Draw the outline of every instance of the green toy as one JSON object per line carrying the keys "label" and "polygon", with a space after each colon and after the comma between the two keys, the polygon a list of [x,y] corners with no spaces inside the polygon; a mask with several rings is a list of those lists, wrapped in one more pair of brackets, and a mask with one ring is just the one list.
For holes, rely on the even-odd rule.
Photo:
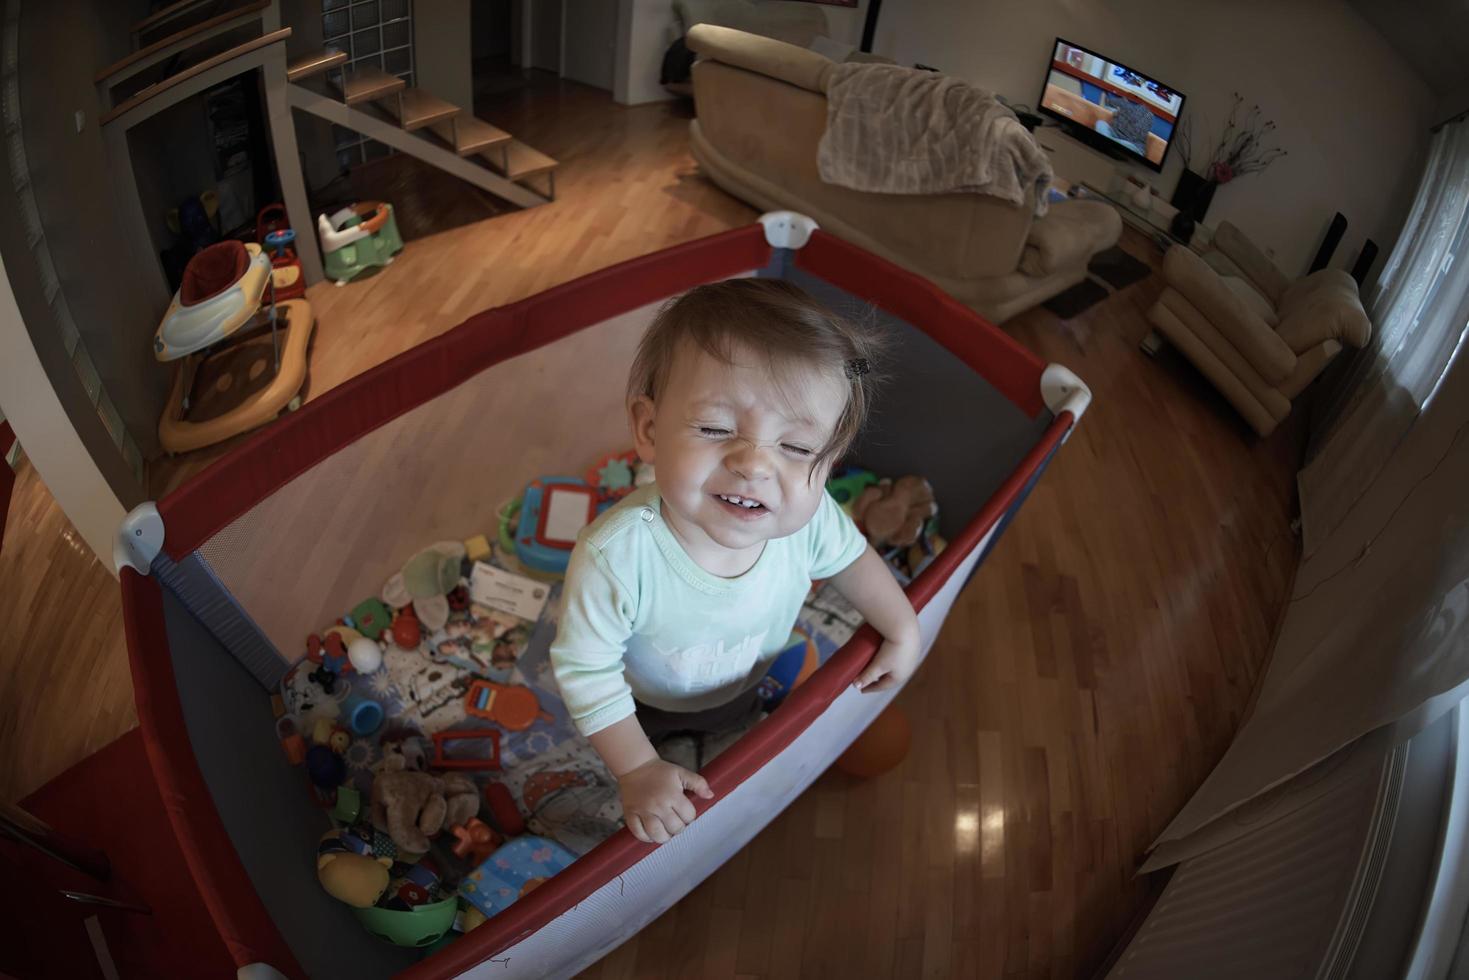
{"label": "green toy", "polygon": [[376,640],[390,627],[393,616],[392,610],[381,600],[374,597],[365,600],[353,608],[349,614],[353,625],[358,632],[369,639]]}
{"label": "green toy", "polygon": [[364,927],[376,937],[395,945],[413,948],[429,946],[436,942],[453,927],[459,906],[457,897],[452,896],[439,902],[418,906],[407,911],[388,909],[379,907],[353,908],[354,913]]}
{"label": "green toy", "polygon": [[321,241],[326,275],[340,287],[370,267],[389,265],[404,245],[397,228],[392,206],[385,202],[358,202],[336,212],[329,218],[324,213],[318,217],[318,233]]}
{"label": "green toy", "polygon": [[828,491],[837,502],[850,517],[852,505],[864,489],[880,482],[876,474],[870,471],[849,466],[827,480],[826,487]]}

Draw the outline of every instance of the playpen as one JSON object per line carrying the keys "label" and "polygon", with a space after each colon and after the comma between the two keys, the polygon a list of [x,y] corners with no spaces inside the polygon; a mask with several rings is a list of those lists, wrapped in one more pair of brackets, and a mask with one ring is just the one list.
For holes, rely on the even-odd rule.
{"label": "playpen", "polygon": [[750,226],[635,259],[477,316],[320,397],[277,423],[162,500],[136,509],[118,535],[125,617],[139,715],[152,766],[181,849],[216,926],[242,971],[268,966],[290,976],[541,977],[570,975],[600,958],[664,911],[744,845],[817,777],[890,700],[894,692],[859,696],[849,684],[875,649],[875,633],[864,627],[776,710],[704,771],[716,794],[689,829],[661,848],[643,845],[623,829],[506,911],[429,956],[373,939],[316,881],[313,856],[327,817],[310,803],[274,736],[269,694],[312,631],[382,583],[418,546],[491,530],[497,507],[534,476],[582,464],[628,444],[623,404],[625,375],[640,334],[662,301],[701,282],[746,275],[786,277],[843,313],[876,317],[895,338],[876,414],[852,458],[881,473],[922,473],[934,486],[948,547],[906,589],[920,616],[925,656],[954,600],[1088,405],[1089,391],[1070,371],[1043,363],[996,328],[919,277],[817,229],[802,216],[781,212]]}

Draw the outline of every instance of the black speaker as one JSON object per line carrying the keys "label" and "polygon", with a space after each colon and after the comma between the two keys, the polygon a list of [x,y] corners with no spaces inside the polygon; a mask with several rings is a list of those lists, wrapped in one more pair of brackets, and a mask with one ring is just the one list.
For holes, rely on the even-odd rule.
{"label": "black speaker", "polygon": [[1374,241],[1367,238],[1351,271],[1352,276],[1359,286],[1362,286],[1365,278],[1377,256],[1378,247]]}
{"label": "black speaker", "polygon": [[1308,271],[1313,273],[1327,266],[1347,227],[1347,220],[1339,211],[1333,218],[1322,243]]}

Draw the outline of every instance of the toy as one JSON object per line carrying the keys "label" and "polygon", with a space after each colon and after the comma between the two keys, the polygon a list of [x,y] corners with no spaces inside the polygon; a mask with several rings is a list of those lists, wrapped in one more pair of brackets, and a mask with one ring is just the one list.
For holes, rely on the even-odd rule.
{"label": "toy", "polygon": [[355,823],[361,812],[361,795],[355,788],[345,785],[337,787],[337,794],[332,813],[332,818],[342,824],[349,825]]}
{"label": "toy", "polygon": [[[373,640],[363,636],[352,641],[347,647],[347,658],[353,669],[362,674],[372,673],[380,668],[382,664],[382,650]],[[331,639],[340,641],[339,636],[333,635]]]}
{"label": "toy", "polygon": [[937,514],[937,507],[931,486],[921,476],[904,476],[895,481],[885,479],[862,490],[852,505],[852,515],[874,546],[880,550],[893,544],[905,548],[916,542],[930,518]]}
{"label": "toy", "polygon": [[325,745],[313,745],[307,750],[306,757],[307,774],[312,783],[319,789],[325,791],[335,790],[346,778],[346,766],[341,756]]}
{"label": "toy", "polygon": [[850,516],[852,512],[852,506],[863,490],[879,482],[877,475],[867,470],[854,467],[849,467],[828,478],[825,488]]}
{"label": "toy", "polygon": [[277,719],[276,728],[277,737],[281,744],[289,763],[294,766],[302,764],[305,760],[307,749],[304,739],[298,730],[294,716],[288,715],[283,715]]}
{"label": "toy", "polygon": [[312,732],[312,741],[315,745],[324,746],[339,755],[345,751],[351,739],[349,731],[330,719],[321,718],[316,720]]}
{"label": "toy", "polygon": [[495,831],[478,818],[471,818],[463,824],[451,827],[451,832],[456,839],[450,848],[457,857],[469,859],[475,865],[482,863],[503,841]]}
{"label": "toy", "polygon": [[290,226],[284,204],[274,203],[266,206],[257,214],[256,239],[271,251],[272,279],[277,298],[281,300],[298,298],[305,295],[306,289],[302,267],[294,246],[296,233]]}
{"label": "toy", "polygon": [[488,720],[510,731],[521,731],[530,727],[538,720],[553,721],[552,717],[541,709],[535,693],[523,685],[508,685],[482,680],[472,682],[465,696],[465,709],[467,714]]}
{"label": "toy", "polygon": [[390,625],[392,618],[392,610],[381,600],[375,597],[364,600],[352,609],[350,614],[356,629],[363,636],[371,640],[377,640]]}
{"label": "toy", "polygon": [[789,693],[806,680],[819,667],[819,651],[813,638],[800,629],[794,629],[784,650],[778,655],[759,685],[759,693],[766,705],[766,710],[773,711]]}
{"label": "toy", "polygon": [[402,770],[423,771],[427,768],[427,756],[422,739],[409,732],[397,731],[383,735],[380,741],[382,757],[374,768],[374,772]]}
{"label": "toy", "polygon": [[372,907],[388,889],[390,858],[374,858],[354,848],[353,843],[339,831],[333,830],[324,835],[318,844],[317,873],[322,887],[334,898],[356,908]]}
{"label": "toy", "polygon": [[[350,672],[354,669],[347,651],[347,642],[341,633],[328,631],[324,639],[316,634],[310,634],[307,639],[307,660],[318,665],[324,671],[331,674],[333,684],[337,677]],[[356,634],[352,642],[363,639],[360,634]]]}
{"label": "toy", "polygon": [[334,213],[329,217],[325,214],[319,215],[317,225],[322,247],[325,275],[341,286],[369,268],[388,265],[404,246],[396,225],[392,205],[384,202],[357,202]]}
{"label": "toy", "polygon": [[[274,419],[282,410],[299,404],[297,396],[305,380],[308,341],[315,322],[309,304],[299,299],[278,299],[269,286],[271,265],[258,244],[226,241],[211,245],[188,260],[181,283],[155,333],[152,350],[159,363],[177,362],[169,397],[159,423],[159,440],[167,452],[178,453],[210,445]],[[238,404],[199,423],[186,421],[198,369],[213,352],[221,352],[226,341],[242,341],[268,327],[271,338],[273,377],[265,385],[254,385]],[[229,364],[229,382],[243,383],[259,368],[259,359],[253,355],[237,357]]]}
{"label": "toy", "polygon": [[[434,753],[430,763],[431,768],[450,769],[497,770],[501,768],[499,750],[500,731],[493,729],[475,729],[437,732],[432,735]],[[487,759],[474,759],[447,756],[447,744],[454,741],[488,739],[492,745]]]}
{"label": "toy", "polygon": [[893,769],[904,760],[911,742],[911,726],[905,714],[894,704],[889,704],[835,762],[836,767],[847,774],[860,778],[871,778]]}
{"label": "toy", "polygon": [[280,719],[285,713],[285,705],[282,696],[278,693],[271,693],[270,700],[273,717]]}
{"label": "toy", "polygon": [[[572,477],[545,477],[531,482],[521,498],[513,543],[514,554],[528,569],[561,576],[565,572],[577,534],[594,519],[599,509],[598,493],[583,481]],[[501,518],[508,524],[511,515],[506,514]]]}
{"label": "toy", "polygon": [[390,630],[392,641],[399,649],[408,650],[417,649],[422,640],[422,629],[419,621],[411,606],[403,608],[394,619]]}
{"label": "toy", "polygon": [[487,921],[485,914],[471,905],[469,908],[461,910],[459,917],[456,921],[455,928],[462,933],[467,933]]}
{"label": "toy", "polygon": [[[358,736],[369,736],[383,724],[385,716],[382,706],[376,701],[361,694],[352,693],[343,704],[343,716],[351,732]],[[340,750],[345,751],[345,746]]]}
{"label": "toy", "polygon": [[428,859],[413,863],[395,863],[390,870],[391,878],[387,893],[378,902],[378,908],[401,911],[406,911],[442,900],[443,896],[440,886],[440,876]]}
{"label": "toy", "polygon": [[615,502],[630,493],[640,485],[636,482],[637,468],[642,465],[634,450],[629,450],[605,457],[587,471],[585,479],[587,484],[595,488],[601,502]]}
{"label": "toy", "polygon": [[571,853],[554,841],[534,836],[525,836],[509,842],[500,848],[461,881],[459,887],[459,895],[487,916],[496,915],[576,860]]}
{"label": "toy", "polygon": [[417,948],[433,945],[453,927],[458,912],[458,900],[452,896],[441,901],[415,907],[406,911],[380,907],[354,908],[354,914],[366,930],[377,938],[398,946]]}
{"label": "toy", "polygon": [[475,535],[464,542],[466,554],[470,561],[488,560],[491,554],[491,549],[487,538],[483,535]]}
{"label": "toy", "polygon": [[429,840],[448,826],[464,823],[478,812],[479,805],[477,788],[467,778],[453,774],[435,776],[427,773],[396,770],[379,773],[373,781],[371,792],[372,824],[379,829],[386,831],[400,849],[414,854],[428,851]]}
{"label": "toy", "polygon": [[493,824],[505,837],[518,837],[525,833],[525,821],[515,803],[510,789],[502,783],[490,782],[485,786],[484,795],[485,802],[489,809]]}

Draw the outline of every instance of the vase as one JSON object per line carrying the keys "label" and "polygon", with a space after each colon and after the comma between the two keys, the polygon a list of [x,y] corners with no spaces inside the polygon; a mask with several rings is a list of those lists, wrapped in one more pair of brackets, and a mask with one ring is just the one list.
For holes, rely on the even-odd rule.
{"label": "vase", "polygon": [[1172,218],[1170,224],[1170,231],[1178,239],[1186,243],[1190,241],[1195,227],[1195,220],[1187,210],[1179,209]]}
{"label": "vase", "polygon": [[1175,207],[1181,212],[1187,212],[1196,223],[1202,223],[1204,219],[1218,184],[1186,168],[1180,174],[1179,181],[1170,202]]}

